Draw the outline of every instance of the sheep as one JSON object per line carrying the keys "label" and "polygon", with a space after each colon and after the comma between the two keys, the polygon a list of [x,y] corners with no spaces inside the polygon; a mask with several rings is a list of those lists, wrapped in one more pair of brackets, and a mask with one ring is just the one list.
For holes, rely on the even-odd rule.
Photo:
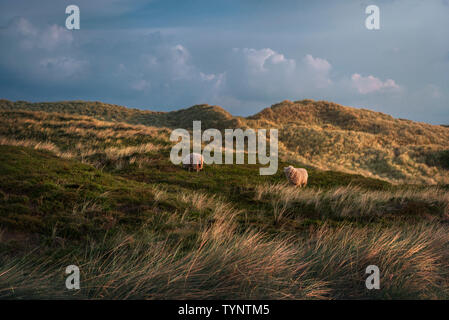
{"label": "sheep", "polygon": [[203,169],[203,166],[204,160],[202,155],[197,153],[191,153],[189,154],[183,158],[182,163],[183,163],[183,167],[189,170],[189,171],[194,170],[198,172]]}
{"label": "sheep", "polygon": [[288,181],[292,184],[302,187],[302,186],[306,187],[308,179],[308,174],[306,169],[302,168],[295,168],[292,166],[288,166],[290,167],[284,167],[284,172]]}

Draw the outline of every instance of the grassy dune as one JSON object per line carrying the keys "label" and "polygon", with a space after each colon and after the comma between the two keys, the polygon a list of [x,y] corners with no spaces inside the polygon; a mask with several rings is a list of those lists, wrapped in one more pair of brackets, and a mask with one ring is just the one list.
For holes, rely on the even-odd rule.
{"label": "grassy dune", "polygon": [[[287,185],[281,170],[274,176],[259,176],[258,165],[210,165],[199,173],[190,173],[168,161],[171,144],[168,138],[175,121],[189,121],[207,107],[209,120],[218,112],[223,119],[247,125],[282,122],[286,132],[305,126],[279,119],[282,113],[266,111],[250,119],[235,118],[213,107],[200,106],[182,111],[183,119],[177,120],[172,114],[132,111],[115,106],[89,107],[82,103],[70,103],[72,112],[66,112],[68,103],[31,105],[22,102],[3,107],[0,116],[0,298],[185,299],[376,299],[449,299],[449,193],[447,185],[399,184],[366,176],[362,169],[359,174],[321,169],[305,157],[284,152],[279,168],[291,164],[298,166],[304,160],[310,176],[308,188],[300,189]],[[356,114],[352,126],[359,131],[349,131],[346,121],[331,124],[338,116],[328,116],[326,124],[319,123],[329,111],[324,106],[321,112],[303,120],[316,130],[345,133],[350,137],[364,134],[379,138],[383,129],[372,129],[370,118],[358,125]],[[65,290],[65,266],[77,264],[81,270],[81,290],[74,292]],[[414,142],[444,150],[442,143],[446,131],[422,124],[423,136],[433,140]],[[375,264],[381,269],[381,290],[367,290],[364,283],[366,266]],[[444,177],[444,155],[428,166]],[[408,150],[411,146],[397,135],[397,143]],[[399,120],[372,113],[387,123]],[[310,102],[303,101],[296,106],[301,110]],[[336,107],[336,112],[359,112]],[[414,131],[419,124],[405,122]],[[156,116],[159,122],[143,122]],[[386,139],[381,148],[391,148]],[[85,113],[76,114],[83,105]],[[347,152],[338,156],[346,160]]]}
{"label": "grassy dune", "polygon": [[[389,115],[364,109],[351,108],[325,101],[302,100],[293,102],[287,100],[265,109],[249,118],[234,117],[219,106],[200,105],[172,112],[154,112],[128,108],[96,102],[71,101],[48,103],[30,103],[22,101],[13,102],[6,100],[0,100],[0,108],[3,112],[23,110],[34,111],[55,112],[77,116],[82,115],[103,121],[112,121],[136,125],[137,124],[161,128],[183,128],[192,129],[192,120],[202,120],[203,129],[212,128],[222,129],[229,128],[279,128],[280,154],[285,161],[294,161],[323,170],[331,170],[362,175],[396,183],[449,184],[449,127],[429,124],[394,118]],[[12,114],[4,113],[5,117]]]}
{"label": "grassy dune", "polygon": [[278,127],[281,133],[280,138],[284,145],[284,157],[311,165],[325,170],[329,169],[353,173],[358,173],[368,177],[374,177],[396,183],[448,184],[449,180],[449,131],[447,127],[427,124],[401,119],[397,119],[385,114],[368,110],[345,107],[334,103],[323,101],[302,100],[294,102],[285,101],[264,110],[250,118],[254,120],[261,126],[269,126]]}

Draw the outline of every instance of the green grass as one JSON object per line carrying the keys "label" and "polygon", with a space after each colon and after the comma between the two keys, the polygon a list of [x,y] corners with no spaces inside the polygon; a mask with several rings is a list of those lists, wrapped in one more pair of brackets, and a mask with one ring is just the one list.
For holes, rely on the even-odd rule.
{"label": "green grass", "polygon": [[[158,160],[150,165],[140,169],[133,164],[119,170],[112,168],[110,173],[76,161],[59,158],[50,153],[21,147],[7,146],[0,146],[0,166],[1,224],[6,227],[48,235],[55,234],[61,237],[81,237],[107,230],[116,225],[138,225],[160,210],[182,211],[186,208],[174,198],[177,193],[198,191],[230,201],[239,209],[259,210],[261,206],[253,201],[255,186],[261,184],[272,184],[285,180],[282,173],[272,176],[259,176],[257,165],[217,165],[207,166],[203,172],[193,174],[164,160]],[[388,186],[385,182],[344,174],[311,170],[311,176],[316,177],[310,182],[310,187],[329,187],[339,183],[343,185],[359,185],[371,188]],[[167,191],[170,197],[157,203],[154,200],[155,184]]]}
{"label": "green grass", "polygon": [[[76,115],[77,105],[72,114],[20,111],[2,111],[0,135],[0,298],[179,299],[342,299],[449,299],[449,275],[445,266],[449,265],[449,197],[447,184],[436,186],[395,184],[357,174],[318,169],[302,159],[280,160],[277,175],[259,176],[259,165],[208,165],[199,173],[187,171],[169,161],[169,129],[95,120],[91,117]],[[287,185],[282,169],[289,164],[309,170],[309,185],[303,189]],[[74,293],[64,289],[64,266],[78,264],[82,273],[82,290]],[[379,265],[382,273],[380,291],[367,291],[364,285],[364,270],[369,263]],[[444,161],[445,152],[426,161]],[[123,117],[129,113],[120,109]]]}
{"label": "green grass", "polygon": [[[140,169],[130,165],[121,169],[100,170],[77,161],[58,158],[49,152],[14,146],[0,146],[0,241],[0,298],[21,298],[162,299],[170,298],[213,299],[230,299],[293,298],[298,299],[337,298],[447,298],[448,277],[443,266],[449,262],[447,228],[449,201],[447,194],[436,189],[391,186],[382,181],[333,172],[309,171],[317,178],[307,189],[301,189],[286,185],[282,175],[259,177],[257,165],[207,166],[201,173],[191,173],[160,160]],[[54,283],[64,283],[64,266],[75,263],[82,268],[83,289],[75,295]],[[379,292],[366,291],[363,284],[364,267],[369,264],[379,265],[385,272],[382,277],[383,290]]]}
{"label": "green grass", "polygon": [[[32,131],[35,140],[41,141],[49,138],[57,143],[50,131],[32,130],[19,133],[19,120],[13,123],[5,121],[2,117],[15,119],[22,116],[36,120],[40,118],[39,114],[45,113],[47,119],[56,113],[65,117],[91,119],[125,124],[150,126],[160,128],[181,128],[192,129],[192,120],[202,120],[202,129],[213,128],[222,130],[226,128],[274,128],[279,130],[280,154],[284,161],[305,163],[316,168],[363,175],[395,183],[449,184],[448,153],[449,128],[401,119],[396,119],[389,115],[364,109],[353,108],[326,101],[303,100],[294,102],[286,100],[269,107],[254,115],[246,118],[233,116],[219,106],[196,105],[189,108],[170,112],[158,112],[134,109],[98,102],[74,101],[66,101],[47,103],[32,103],[21,101],[0,100],[0,119],[4,128],[0,130],[0,135],[29,138]],[[84,143],[89,141],[88,137],[82,136],[80,142]],[[42,127],[52,127],[41,120]],[[129,144],[134,139],[128,139]]]}

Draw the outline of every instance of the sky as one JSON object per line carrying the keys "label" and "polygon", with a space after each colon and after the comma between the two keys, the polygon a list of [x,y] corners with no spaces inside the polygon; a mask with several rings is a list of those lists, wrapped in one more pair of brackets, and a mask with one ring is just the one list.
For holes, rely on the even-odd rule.
{"label": "sky", "polygon": [[[146,0],[0,0],[0,98],[31,101],[89,100],[160,111],[176,110],[198,104],[220,105],[234,115],[248,116],[280,101],[310,99],[331,101],[345,105],[388,113],[396,117],[438,124],[449,124],[449,0],[347,0],[343,1],[243,0]],[[370,30],[365,27],[366,9],[371,4],[380,8],[380,30]],[[66,29],[67,5],[77,5],[80,10],[80,30]]]}

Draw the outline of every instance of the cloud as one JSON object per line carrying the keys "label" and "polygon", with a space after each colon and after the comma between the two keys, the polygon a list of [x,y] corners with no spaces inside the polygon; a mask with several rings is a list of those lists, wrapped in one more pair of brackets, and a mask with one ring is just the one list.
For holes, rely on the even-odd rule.
{"label": "cloud", "polygon": [[81,69],[85,66],[85,62],[83,61],[76,60],[72,58],[68,57],[60,57],[56,58],[48,58],[41,60],[39,65],[44,68],[51,70],[53,69],[58,71],[58,73],[66,74],[66,75],[70,76],[75,74]]}
{"label": "cloud", "polygon": [[[329,100],[348,105],[372,108],[406,118],[441,120],[442,115],[448,120],[448,90],[449,46],[447,42],[434,40],[448,38],[447,0],[422,3],[418,0],[384,0],[384,18],[380,28],[389,32],[368,32],[364,26],[364,6],[354,0],[329,4],[288,2],[281,6],[264,2],[255,7],[253,1],[243,4],[227,0],[218,10],[215,4],[202,0],[180,6],[177,1],[121,0],[76,1],[81,11],[81,31],[69,31],[64,28],[66,3],[52,0],[0,0],[0,42],[0,91],[5,98],[34,100],[77,99],[93,99],[131,106],[163,110],[179,108],[202,102],[219,104],[237,114],[248,115],[278,101],[308,98]],[[404,12],[407,12],[408,22],[404,26]],[[318,21],[315,16],[324,17]]]}
{"label": "cloud", "polygon": [[328,86],[332,83],[330,76],[331,65],[326,59],[315,57],[309,54],[296,60],[270,48],[257,49],[253,48],[234,48],[229,58],[229,62],[225,69],[226,83],[225,91],[227,95],[239,100],[246,101],[254,101],[270,99],[285,99],[291,97],[298,97],[304,94],[308,91],[315,91]]}
{"label": "cloud", "polygon": [[280,54],[269,48],[266,48],[258,50],[251,48],[245,48],[241,49],[237,48],[234,48],[233,52],[242,54],[246,62],[245,67],[250,71],[256,73],[269,72],[267,71],[272,70],[275,68],[283,67],[289,69],[294,69],[296,65],[295,61],[291,59],[286,59],[284,55]]}
{"label": "cloud", "polygon": [[330,63],[326,60],[321,58],[314,58],[311,54],[307,54],[304,59],[304,61],[310,71],[308,73],[317,88],[323,88],[327,87],[332,84],[332,81],[329,74],[332,67]]}
{"label": "cloud", "polygon": [[221,104],[232,112],[247,113],[269,100],[274,102],[286,99],[295,99],[305,97],[324,97],[339,94],[348,95],[352,94],[355,86],[361,95],[379,90],[385,92],[398,89],[398,85],[392,80],[381,81],[373,76],[364,77],[354,73],[349,86],[344,77],[338,78],[332,76],[332,65],[327,59],[309,54],[295,58],[289,57],[271,48],[235,48],[231,50],[218,72],[210,72],[194,62],[199,61],[183,44],[167,42],[159,35],[148,35],[149,42],[142,52],[134,52],[132,43],[127,47],[125,63],[117,64],[114,68],[117,77],[124,86],[135,92],[134,98],[147,97],[153,101],[173,105],[186,105],[200,103]]}
{"label": "cloud", "polygon": [[6,28],[0,31],[0,40],[3,46],[9,50],[0,50],[0,70],[9,74],[26,82],[36,83],[36,85],[47,84],[53,84],[54,81],[59,81],[63,79],[78,77],[88,69],[88,60],[78,57],[74,54],[73,37],[70,31],[60,26],[54,25],[50,25],[38,27],[23,17],[16,17],[10,22]]}
{"label": "cloud", "polygon": [[352,76],[350,85],[344,82],[345,77],[337,78],[332,74],[333,66],[328,59],[307,53],[300,56],[289,56],[272,48],[236,48],[226,51],[213,62],[214,70],[202,65],[202,56],[196,50],[194,55],[185,44],[166,34],[141,30],[120,30],[112,41],[107,31],[95,31],[75,40],[80,34],[56,25],[46,25],[38,27],[25,18],[15,18],[6,29],[0,31],[0,39],[10,50],[0,52],[0,69],[15,77],[17,81],[33,87],[50,86],[62,96],[76,94],[77,98],[89,93],[99,100],[106,98],[115,103],[138,106],[151,104],[155,109],[167,106],[186,106],[199,103],[219,104],[238,114],[249,113],[272,102],[307,97],[322,97],[352,94],[355,87],[361,95],[378,91],[386,92],[400,87],[392,80],[382,81],[373,76],[363,77],[357,73]]}
{"label": "cloud", "polygon": [[14,19],[13,20],[9,28],[12,32],[16,32],[21,35],[24,36],[35,36],[37,32],[36,31],[36,30],[31,24],[28,20],[22,17],[18,17]]}
{"label": "cloud", "polygon": [[[182,106],[200,103],[211,103],[219,94],[223,86],[224,74],[207,72],[194,64],[190,51],[180,43],[172,43],[153,34],[146,36],[143,46],[141,39],[130,40],[125,50],[122,45],[123,61],[114,67],[114,77],[109,79],[110,87],[119,86],[126,97],[132,95],[132,99],[146,99],[159,106]],[[134,50],[135,46],[141,50]],[[116,63],[116,59],[109,63]]]}
{"label": "cloud", "polygon": [[51,25],[51,26],[45,29],[40,33],[40,37],[37,38],[36,45],[41,48],[51,50],[57,47],[64,46],[70,46],[73,40],[72,32],[60,26],[55,25]]}
{"label": "cloud", "polygon": [[307,65],[319,72],[322,72],[326,73],[330,71],[331,67],[330,63],[327,60],[319,58],[315,58],[311,55],[309,54],[308,53],[304,59]]}
{"label": "cloud", "polygon": [[23,17],[15,17],[10,23],[5,30],[2,30],[2,38],[7,41],[13,46],[19,44],[22,49],[41,49],[52,50],[56,48],[71,46],[73,39],[72,33],[67,29],[57,25],[52,25],[39,28]]}
{"label": "cloud", "polygon": [[361,94],[367,94],[376,92],[380,92],[397,91],[401,89],[394,80],[390,79],[383,81],[378,78],[371,75],[364,77],[358,73],[354,73],[351,77],[352,84],[357,90]]}
{"label": "cloud", "polygon": [[[365,77],[356,72],[351,76],[340,72],[334,74],[334,67],[328,58],[309,53],[295,56],[267,47],[258,48],[244,47],[225,50],[208,65],[203,63],[204,53],[191,46],[192,52],[184,42],[166,33],[135,29],[115,31],[113,39],[107,30],[97,30],[84,33],[74,32],[57,25],[36,26],[24,18],[15,18],[6,29],[0,31],[0,39],[10,50],[0,52],[0,71],[4,71],[22,85],[26,83],[32,88],[50,87],[66,100],[75,94],[77,98],[102,100],[140,107],[150,106],[155,109],[163,109],[169,106],[175,108],[200,103],[218,104],[237,114],[251,114],[272,103],[286,99],[294,100],[303,98],[330,99],[338,102],[340,97],[354,96],[354,88],[362,97],[375,92],[389,93],[401,89],[393,79],[383,81],[372,75]],[[46,91],[37,90],[47,101]]]}

